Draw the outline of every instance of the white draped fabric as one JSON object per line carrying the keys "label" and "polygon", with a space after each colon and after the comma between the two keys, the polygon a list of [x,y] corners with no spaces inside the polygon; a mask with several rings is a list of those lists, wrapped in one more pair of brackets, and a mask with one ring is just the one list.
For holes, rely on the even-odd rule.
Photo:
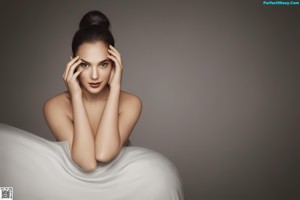
{"label": "white draped fabric", "polygon": [[0,122],[0,187],[13,187],[14,200],[51,200],[55,199],[90,200],[184,200],[184,195],[181,177],[176,168],[166,157],[159,153],[149,149],[132,145],[124,147],[120,152],[117,157],[108,163],[98,163],[97,169],[92,172],[86,172],[80,169],[71,158],[67,141],[56,142],[47,140],[34,134]]}

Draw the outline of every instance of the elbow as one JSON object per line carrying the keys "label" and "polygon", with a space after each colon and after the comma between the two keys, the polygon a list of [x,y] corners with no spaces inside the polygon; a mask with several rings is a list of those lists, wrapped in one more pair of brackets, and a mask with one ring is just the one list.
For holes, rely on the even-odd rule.
{"label": "elbow", "polygon": [[110,153],[103,153],[105,152],[96,154],[96,160],[103,163],[106,163],[112,160],[115,156],[114,154]]}
{"label": "elbow", "polygon": [[81,165],[80,167],[83,171],[88,172],[93,172],[97,167],[97,163],[96,162],[92,162],[94,163],[90,163],[89,165]]}
{"label": "elbow", "polygon": [[98,161],[104,163],[110,162],[112,160],[116,157],[121,149],[119,146],[119,144],[114,144],[116,145],[112,145],[108,148],[100,148],[96,146],[95,157],[97,162]]}
{"label": "elbow", "polygon": [[97,162],[96,160],[89,162],[83,161],[85,162],[81,161],[76,160],[72,155],[72,160],[76,163],[78,167],[82,169],[82,170],[86,172],[90,172],[94,171],[97,167]]}

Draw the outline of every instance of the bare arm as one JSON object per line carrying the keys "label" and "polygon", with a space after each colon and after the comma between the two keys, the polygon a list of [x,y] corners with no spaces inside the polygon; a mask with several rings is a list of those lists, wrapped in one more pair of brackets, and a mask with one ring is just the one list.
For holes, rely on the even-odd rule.
{"label": "bare arm", "polygon": [[85,108],[83,104],[82,97],[78,95],[79,96],[73,96],[72,98],[72,102],[74,121],[74,130],[73,143],[71,149],[72,158],[80,167],[89,171],[95,169],[97,165],[97,162],[95,158],[95,144],[94,137],[87,115]]}
{"label": "bare arm", "polygon": [[111,88],[101,119],[98,126],[96,138],[95,137],[96,147],[95,151],[96,153],[96,158],[97,160],[102,162],[106,162],[112,159],[112,157],[116,155],[120,147],[120,143],[119,122],[119,106],[120,88]]}
{"label": "bare arm", "polygon": [[69,142],[71,155],[74,162],[80,167],[84,170],[89,171],[93,170],[97,167],[97,162],[95,158],[94,139],[92,131],[90,126],[85,108],[83,104],[82,97],[82,92],[78,82],[77,77],[82,71],[80,68],[76,73],[75,70],[81,62],[78,56],[70,60],[70,62],[67,65],[64,73],[63,78],[70,94],[72,103],[73,117],[73,122],[69,118],[66,112],[66,102],[61,99],[54,98],[46,102],[44,106],[44,115],[50,129],[55,136],[57,140],[66,140]]}
{"label": "bare arm", "polygon": [[95,142],[96,159],[101,162],[108,162],[118,155],[121,149],[128,140],[140,116],[142,109],[142,101],[138,97],[133,95],[126,97],[126,101],[124,103],[123,108],[119,115],[118,110],[117,102],[119,102],[117,94],[120,92],[115,92],[111,91],[100,122],[98,128],[96,137]]}
{"label": "bare arm", "polygon": [[79,97],[75,97],[71,99],[73,101],[72,105],[73,109],[74,123],[70,119],[65,111],[65,106],[64,108],[63,103],[56,99],[52,99],[47,101],[44,105],[44,116],[48,125],[50,129],[54,135],[57,141],[68,141],[72,159],[79,167],[86,171],[91,171],[95,169],[97,165],[95,158],[94,149],[94,140],[90,126],[88,123],[87,118],[86,112],[82,102]]}
{"label": "bare arm", "polygon": [[95,151],[96,159],[101,162],[107,162],[113,159],[119,152],[129,137],[140,115],[142,107],[142,103],[138,97],[134,96],[127,97],[124,103],[123,110],[119,113],[119,105],[121,89],[121,83],[123,66],[122,66],[120,53],[112,46],[110,44],[108,51],[109,53],[108,58],[114,62],[114,67],[112,70],[110,79],[108,83],[110,86],[110,91],[107,102],[104,109],[101,119],[99,123],[96,135],[95,144]]}

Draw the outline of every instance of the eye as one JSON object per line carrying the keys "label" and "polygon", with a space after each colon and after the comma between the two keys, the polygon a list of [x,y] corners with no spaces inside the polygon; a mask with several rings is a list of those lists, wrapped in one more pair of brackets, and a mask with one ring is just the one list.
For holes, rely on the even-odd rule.
{"label": "eye", "polygon": [[101,63],[100,66],[101,68],[105,68],[109,65],[108,64],[106,61],[105,63]]}
{"label": "eye", "polygon": [[89,66],[87,63],[81,63],[81,67],[86,68]]}

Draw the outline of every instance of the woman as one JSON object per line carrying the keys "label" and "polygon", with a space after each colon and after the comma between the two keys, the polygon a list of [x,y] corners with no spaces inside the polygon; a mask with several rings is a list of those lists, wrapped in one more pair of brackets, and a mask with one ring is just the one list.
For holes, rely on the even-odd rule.
{"label": "woman", "polygon": [[140,115],[142,106],[141,100],[137,96],[121,91],[122,68],[121,57],[118,51],[113,47],[114,43],[114,39],[109,29],[109,22],[105,15],[97,11],[93,11],[86,14],[80,22],[80,28],[74,36],[72,44],[73,58],[67,65],[64,73],[63,78],[68,89],[67,91],[54,97],[46,102],[44,109],[45,118],[56,139],[60,141],[65,140],[69,142],[72,158],[82,169],[89,171],[95,169],[97,161],[103,162],[107,162],[114,158],[119,152],[123,146],[128,144],[128,139]]}
{"label": "woman", "polygon": [[140,115],[142,107],[141,100],[136,96],[121,90],[122,72],[123,68],[120,54],[114,46],[114,40],[109,28],[109,21],[105,15],[98,11],[90,11],[82,18],[79,29],[74,36],[72,44],[73,56],[66,66],[63,77],[68,90],[49,99],[44,105],[44,116],[58,142],[49,141],[36,135],[8,125],[0,123],[0,160],[5,160],[5,164],[0,164],[0,186],[8,186],[13,187],[15,199],[91,199],[115,200],[119,199],[142,200],[179,200],[184,199],[183,189],[180,176],[175,166],[164,156],[152,150],[130,145],[129,137]]}

